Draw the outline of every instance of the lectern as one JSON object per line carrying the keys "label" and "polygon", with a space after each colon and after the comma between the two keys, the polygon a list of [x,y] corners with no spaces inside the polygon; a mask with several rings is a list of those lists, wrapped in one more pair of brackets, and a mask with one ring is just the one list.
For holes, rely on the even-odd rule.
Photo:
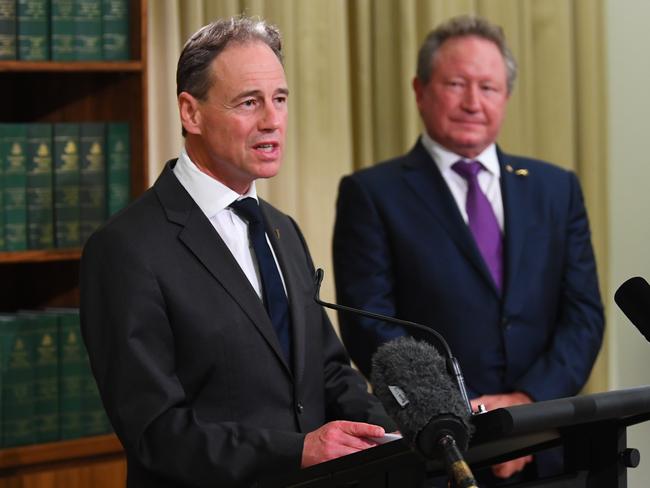
{"label": "lectern", "polygon": [[[635,388],[547,401],[500,409],[474,416],[472,420],[476,429],[465,457],[472,468],[487,466],[553,446],[563,446],[565,455],[564,473],[555,477],[513,485],[522,488],[623,488],[627,486],[626,468],[638,465],[640,453],[627,447],[626,430],[628,426],[650,420],[650,386]],[[304,488],[397,488],[420,487],[425,479],[443,474],[444,470],[441,459],[424,459],[410,450],[403,441],[399,440],[306,469],[258,481],[259,488],[299,487]]]}

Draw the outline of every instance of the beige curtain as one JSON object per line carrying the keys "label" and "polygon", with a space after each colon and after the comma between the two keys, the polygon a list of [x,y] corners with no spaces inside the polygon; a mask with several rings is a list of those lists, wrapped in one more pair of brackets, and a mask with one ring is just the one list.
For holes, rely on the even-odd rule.
{"label": "beige curtain", "polygon": [[[421,129],[411,87],[419,43],[433,26],[455,14],[477,13],[503,26],[519,65],[519,75],[499,142],[506,151],[545,159],[576,171],[583,183],[602,282],[606,276],[606,152],[604,61],[601,0],[168,0],[149,2],[150,18],[150,175],[157,176],[164,161],[177,155],[182,143],[175,99],[175,64],[185,39],[201,26],[215,18],[243,13],[263,17],[279,26],[283,34],[286,69],[290,91],[290,106],[288,144],[283,170],[278,177],[258,184],[262,195],[298,220],[311,248],[316,265],[326,269],[323,297],[333,299],[330,246],[338,181],[342,175],[406,151],[415,141]],[[599,391],[607,388],[605,347],[587,390]],[[608,293],[608,284],[601,282],[602,293]]]}

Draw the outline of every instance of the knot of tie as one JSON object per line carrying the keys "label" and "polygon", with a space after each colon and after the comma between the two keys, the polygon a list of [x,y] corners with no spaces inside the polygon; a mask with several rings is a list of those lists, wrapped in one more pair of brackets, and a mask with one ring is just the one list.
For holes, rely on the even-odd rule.
{"label": "knot of tie", "polygon": [[257,202],[254,198],[250,197],[246,197],[246,198],[233,202],[230,206],[239,216],[245,218],[249,223],[254,224],[260,223],[263,221],[261,211]]}
{"label": "knot of tie", "polygon": [[452,169],[458,174],[468,181],[476,179],[477,175],[484,168],[480,162],[472,160],[472,161],[459,160],[452,165]]}

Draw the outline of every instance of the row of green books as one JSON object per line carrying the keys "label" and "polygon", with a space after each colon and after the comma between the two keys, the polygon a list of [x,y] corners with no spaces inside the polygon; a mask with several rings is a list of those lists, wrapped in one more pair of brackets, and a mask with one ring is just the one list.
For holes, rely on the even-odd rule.
{"label": "row of green books", "polygon": [[130,56],[129,47],[129,8],[130,0],[0,0],[0,60],[11,60],[42,61],[47,60],[66,61],[128,60]]}
{"label": "row of green books", "polygon": [[130,195],[130,165],[131,161],[129,127],[128,122],[84,122],[75,123],[0,123],[0,251],[14,251],[80,247],[95,229],[109,217],[128,203]]}
{"label": "row of green books", "polygon": [[38,312],[27,311],[10,314],[0,314],[0,404],[2,415],[0,425],[2,448],[69,439],[108,433],[112,430],[102,405],[94,378],[91,373],[87,355],[81,338],[78,309],[52,309]]}

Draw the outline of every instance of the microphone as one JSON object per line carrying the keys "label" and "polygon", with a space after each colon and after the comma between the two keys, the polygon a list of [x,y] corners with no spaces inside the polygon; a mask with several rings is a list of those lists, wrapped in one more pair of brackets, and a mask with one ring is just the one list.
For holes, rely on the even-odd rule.
{"label": "microphone", "polygon": [[319,296],[324,273],[322,269],[318,268],[315,273],[315,293],[314,298],[315,302],[324,307],[340,311],[348,312],[366,317],[400,325],[425,333],[428,337],[433,338],[435,342],[444,353],[446,360],[446,368],[449,375],[455,379],[456,385],[464,403],[468,413],[472,415],[472,410],[461,370],[457,360],[452,354],[450,348],[445,340],[438,332],[431,328],[417,323],[399,319],[385,315],[322,301]]}
{"label": "microphone", "polygon": [[624,282],[617,290],[614,297],[615,301],[619,307],[636,328],[640,331],[647,341],[650,341],[650,286],[644,278],[640,277],[633,277]]}
{"label": "microphone", "polygon": [[379,347],[372,359],[372,383],[374,393],[380,400],[386,411],[396,422],[404,438],[413,449],[429,459],[442,457],[449,476],[454,479],[457,487],[477,487],[476,481],[461,452],[467,449],[471,432],[470,415],[458,390],[445,370],[445,361],[435,348],[428,344],[410,337],[400,337]]}

